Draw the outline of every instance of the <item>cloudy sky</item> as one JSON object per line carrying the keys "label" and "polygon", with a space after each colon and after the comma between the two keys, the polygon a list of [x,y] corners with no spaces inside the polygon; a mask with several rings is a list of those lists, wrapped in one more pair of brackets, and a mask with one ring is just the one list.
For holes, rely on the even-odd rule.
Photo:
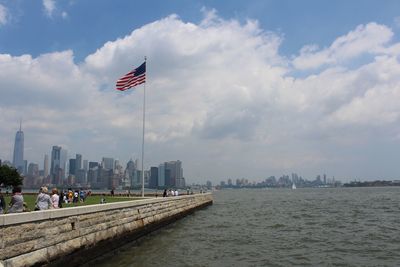
{"label": "cloudy sky", "polygon": [[141,158],[143,85],[126,92],[115,91],[115,82],[122,75],[141,64],[147,55],[145,168],[167,161],[179,159],[183,162],[185,178],[190,182],[215,181],[244,177],[254,180],[295,172],[310,180],[320,173],[343,180],[400,179],[400,2],[387,0],[289,1],[205,1],[102,1],[76,0],[54,1],[0,0],[0,160],[11,160],[15,135],[22,117],[25,136],[25,158],[42,166],[44,154],[50,154],[52,145],[60,145],[68,150],[70,157],[80,152],[86,160],[99,161],[104,157],[115,157],[124,163],[131,158]]}

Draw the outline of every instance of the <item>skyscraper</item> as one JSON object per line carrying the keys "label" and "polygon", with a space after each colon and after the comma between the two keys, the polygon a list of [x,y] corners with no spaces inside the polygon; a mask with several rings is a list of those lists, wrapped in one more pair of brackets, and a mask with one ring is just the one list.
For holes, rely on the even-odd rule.
{"label": "skyscraper", "polygon": [[61,156],[61,147],[59,146],[53,146],[51,156],[51,167],[50,171],[51,179],[52,184],[60,184],[62,180],[62,170],[60,164],[61,164],[60,160]]}
{"label": "skyscraper", "polygon": [[44,177],[47,177],[49,174],[49,157],[46,153],[44,159]]}
{"label": "skyscraper", "polygon": [[76,164],[76,159],[69,159],[69,175],[76,175],[77,171]]}
{"label": "skyscraper", "polygon": [[114,170],[114,158],[110,158],[104,157],[102,159],[102,166],[104,169],[113,170]]}
{"label": "skyscraper", "polygon": [[61,149],[60,156],[60,168],[62,169],[61,173],[61,177],[62,181],[60,182],[63,182],[64,181],[66,177],[67,165],[69,164],[68,159],[68,151],[65,149]]}
{"label": "skyscraper", "polygon": [[151,167],[150,170],[150,175],[149,188],[157,188],[158,186],[158,168],[156,167]]}
{"label": "skyscraper", "polygon": [[160,187],[164,187],[166,185],[165,182],[165,164],[160,164],[158,168],[158,186]]}
{"label": "skyscraper", "polygon": [[87,172],[89,169],[88,160],[83,160],[83,169]]}
{"label": "skyscraper", "polygon": [[183,183],[182,178],[183,180],[183,175],[182,162],[178,160],[176,161],[165,162],[165,169],[170,171],[170,180],[168,185],[167,179],[165,179],[166,183],[166,185],[180,187],[185,186],[181,183]]}
{"label": "skyscraper", "polygon": [[78,170],[82,169],[82,155],[80,154],[76,154],[76,161],[75,170],[75,174],[79,173],[78,172]]}
{"label": "skyscraper", "polygon": [[22,130],[22,123],[20,123],[20,127],[19,131],[17,131],[15,138],[14,150],[13,159],[13,166],[17,169],[20,174],[23,174],[24,172],[25,166],[23,156],[24,158],[24,134]]}
{"label": "skyscraper", "polygon": [[134,179],[136,170],[136,166],[137,166],[133,160],[131,158],[126,165],[125,174],[125,179],[124,186],[127,187],[133,187],[135,184]]}

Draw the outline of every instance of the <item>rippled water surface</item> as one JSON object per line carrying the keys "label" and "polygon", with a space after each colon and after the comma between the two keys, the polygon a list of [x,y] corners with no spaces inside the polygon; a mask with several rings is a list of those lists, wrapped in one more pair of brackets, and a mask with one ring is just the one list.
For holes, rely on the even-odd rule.
{"label": "rippled water surface", "polygon": [[95,266],[269,266],[400,266],[400,188],[378,188],[299,189],[295,190],[284,189],[258,190],[225,190],[214,192],[214,204],[145,237],[136,242],[127,245],[96,262]]}

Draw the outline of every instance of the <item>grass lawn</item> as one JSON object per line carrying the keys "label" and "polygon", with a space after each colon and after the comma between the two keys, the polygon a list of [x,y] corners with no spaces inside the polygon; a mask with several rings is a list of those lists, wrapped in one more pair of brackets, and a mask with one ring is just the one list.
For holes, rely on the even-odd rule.
{"label": "grass lawn", "polygon": [[[62,208],[66,208],[70,207],[81,206],[87,205],[100,204],[101,195],[93,195],[86,198],[85,202],[81,202],[68,204],[63,203]],[[106,202],[108,203],[126,201],[140,199],[142,198],[134,197],[117,197],[105,196]],[[23,193],[24,200],[27,204],[29,210],[32,211],[34,210],[35,204],[36,199],[37,195],[24,195]],[[7,204],[7,208],[5,209],[8,209],[11,198],[11,196],[5,196],[5,200]]]}

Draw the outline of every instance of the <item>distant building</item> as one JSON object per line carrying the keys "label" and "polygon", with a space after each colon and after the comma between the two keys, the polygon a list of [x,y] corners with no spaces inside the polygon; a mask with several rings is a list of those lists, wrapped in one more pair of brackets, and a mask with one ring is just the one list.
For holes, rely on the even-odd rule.
{"label": "distant building", "polygon": [[14,148],[13,161],[13,166],[17,169],[20,174],[23,174],[25,169],[24,159],[24,134],[22,130],[22,125],[20,122],[20,127],[19,131],[17,131],[15,138]]}
{"label": "distant building", "polygon": [[174,187],[173,180],[172,182],[171,175],[171,171],[170,169],[166,169],[166,167],[164,171],[165,185],[167,187]]}
{"label": "distant building", "polygon": [[160,187],[164,187],[166,186],[165,181],[165,164],[160,164],[158,168],[158,186]]}
{"label": "distant building", "polygon": [[80,154],[76,154],[75,170],[75,174],[77,174],[78,170],[82,169],[82,155]]}
{"label": "distant building", "polygon": [[98,170],[99,166],[97,165],[90,168],[89,169],[87,175],[87,184],[93,188],[95,188],[95,187],[97,183]]}
{"label": "distant building", "polygon": [[38,164],[32,163],[30,163],[28,167],[28,172],[27,174],[31,176],[35,176],[35,177],[39,175],[39,168]]}
{"label": "distant building", "polygon": [[123,185],[123,187],[128,188],[135,186],[135,181],[134,181],[136,174],[135,176],[137,165],[131,158],[127,163],[125,170]]}
{"label": "distant building", "polygon": [[69,159],[69,175],[76,175],[76,159]]}
{"label": "distant building", "polygon": [[88,160],[83,160],[83,169],[87,172],[89,169]]}
{"label": "distant building", "polygon": [[99,166],[99,163],[97,162],[89,162],[89,167],[88,165],[89,169],[89,170]]}
{"label": "distant building", "polygon": [[78,169],[75,175],[75,179],[76,183],[78,183],[82,186],[87,184],[86,177],[86,172],[85,170],[81,168],[82,169]]}
{"label": "distant building", "polygon": [[28,168],[28,161],[27,160],[23,160],[24,164],[23,174],[27,174]]}
{"label": "distant building", "polygon": [[156,167],[151,167],[150,169],[150,173],[149,188],[157,188],[158,186],[158,168]]}
{"label": "distant building", "polygon": [[114,158],[110,158],[104,157],[102,159],[102,167],[105,169],[110,170],[114,170]]}
{"label": "distant building", "polygon": [[32,163],[30,163],[28,167],[27,174],[25,177],[23,181],[23,184],[25,188],[34,188],[36,184],[36,182],[39,176],[39,168],[38,164]]}
{"label": "distant building", "polygon": [[98,168],[97,180],[95,184],[92,184],[92,188],[103,189],[107,189],[112,187],[113,171],[112,169],[108,169],[100,167],[101,168]]}
{"label": "distant building", "polygon": [[45,155],[44,160],[44,170],[43,168],[44,173],[44,177],[47,177],[49,174],[49,157],[46,153]]}
{"label": "distant building", "polygon": [[61,149],[60,156],[60,167],[62,171],[61,172],[61,185],[63,182],[66,178],[66,174],[68,162],[68,151],[65,149]]}
{"label": "distant building", "polygon": [[59,146],[53,146],[51,156],[51,166],[50,170],[51,182],[53,184],[61,184],[62,180],[61,171],[62,173],[61,164],[61,160],[60,162],[61,154],[61,147]]}
{"label": "distant building", "polygon": [[165,162],[165,168],[170,171],[170,177],[169,186],[178,187],[178,188],[183,187],[184,187],[184,182],[182,181],[183,177],[183,175],[182,162],[178,160],[176,161]]}

